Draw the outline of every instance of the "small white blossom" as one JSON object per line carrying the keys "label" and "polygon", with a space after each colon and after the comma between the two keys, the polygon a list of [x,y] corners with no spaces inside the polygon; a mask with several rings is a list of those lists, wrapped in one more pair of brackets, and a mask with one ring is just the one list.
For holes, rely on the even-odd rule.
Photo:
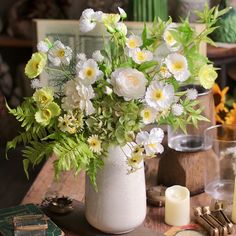
{"label": "small white blossom", "polygon": [[78,63],[77,66],[77,75],[78,77],[84,85],[90,85],[96,82],[103,74],[103,72],[99,70],[98,65],[96,61],[92,59],[88,59],[82,63]]}
{"label": "small white blossom", "polygon": [[76,55],[76,59],[79,61],[80,59],[80,61],[84,61],[87,60],[86,54],[84,53],[80,53]]}
{"label": "small white blossom", "polygon": [[180,47],[179,43],[177,42],[173,36],[171,31],[174,31],[177,27],[178,26],[174,23],[172,23],[168,25],[164,32],[163,37],[164,40],[166,44],[170,51],[178,51]]}
{"label": "small white blossom", "polygon": [[127,26],[122,22],[118,22],[116,28],[119,32],[121,32],[125,37],[127,34]]}
{"label": "small white blossom", "polygon": [[149,133],[146,131],[142,131],[137,134],[136,139],[136,143],[139,145],[143,145],[145,149],[147,155],[153,155],[157,153],[161,153],[165,150],[164,149],[161,143],[164,137],[164,133],[162,129],[158,128],[153,128]]}
{"label": "small white blossom", "polygon": [[130,35],[126,40],[126,46],[130,49],[134,49],[139,47],[142,46],[142,41],[141,37],[140,37],[136,35]]}
{"label": "small white blossom", "polygon": [[37,45],[37,50],[40,52],[47,53],[49,49],[48,43],[44,41],[40,41]]}
{"label": "small white blossom", "polygon": [[160,68],[160,73],[163,78],[170,78],[171,76],[171,74],[168,69],[165,65],[162,65]]}
{"label": "small white blossom", "polygon": [[100,62],[102,62],[104,60],[104,56],[101,54],[100,50],[97,50],[93,52],[92,57],[95,61]]}
{"label": "small white blossom", "polygon": [[70,62],[72,58],[72,50],[70,47],[66,46],[61,42],[58,40],[56,41],[55,41],[52,47],[52,48],[49,49],[48,54],[48,58],[51,63],[55,66],[59,66],[62,64],[68,65]]}
{"label": "small white blossom", "polygon": [[198,91],[196,89],[192,88],[191,89],[187,89],[186,92],[186,97],[190,100],[195,100],[198,96]]}
{"label": "small white blossom", "polygon": [[106,86],[105,89],[106,89],[105,92],[107,95],[111,95],[113,91],[110,87]]}
{"label": "small white blossom", "polygon": [[140,48],[136,48],[132,50],[130,54],[131,54],[132,59],[138,64],[145,63],[143,62],[151,61],[153,59],[153,55],[152,52],[149,51],[144,49],[142,51]]}
{"label": "small white blossom", "polygon": [[119,96],[124,97],[125,100],[128,101],[135,99],[143,98],[145,93],[147,81],[143,73],[137,70],[138,69],[126,68],[119,68],[114,71],[111,75],[111,83],[113,87],[114,93],[115,93]]}
{"label": "small white blossom", "polygon": [[127,13],[124,11],[125,10],[119,7],[118,8],[121,18],[125,19],[126,17],[127,19]]}
{"label": "small white blossom", "polygon": [[165,60],[165,64],[166,64],[168,69],[174,76],[177,81],[183,82],[187,80],[189,78],[190,74],[189,70],[188,69],[188,64],[186,58],[182,55],[178,53],[173,53],[169,55],[168,55]]}
{"label": "small white blossom", "polygon": [[33,89],[37,89],[42,87],[41,81],[39,79],[35,79],[31,81],[31,86]]}
{"label": "small white blossom", "polygon": [[154,123],[155,120],[157,116],[157,112],[154,108],[147,106],[141,111],[141,116],[144,124],[149,124]]}
{"label": "small white blossom", "polygon": [[180,104],[173,104],[172,109],[172,113],[176,116],[181,116],[182,115],[184,110],[182,105]]}
{"label": "small white blossom", "polygon": [[161,111],[170,107],[170,106],[173,102],[174,96],[174,89],[173,85],[169,84],[165,84],[161,82],[157,81],[153,81],[147,89],[145,97],[145,100],[148,105],[154,108],[159,111]]}

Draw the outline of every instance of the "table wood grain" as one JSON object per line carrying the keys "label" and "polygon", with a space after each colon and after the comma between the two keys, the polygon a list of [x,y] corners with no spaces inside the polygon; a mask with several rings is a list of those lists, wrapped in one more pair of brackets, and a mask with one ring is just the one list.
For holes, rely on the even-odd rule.
{"label": "table wood grain", "polygon": [[[73,172],[67,172],[63,173],[59,182],[55,181],[54,177],[53,164],[54,158],[50,158],[45,164],[32,186],[22,201],[22,204],[33,203],[40,204],[45,197],[55,195],[55,194],[69,196],[74,199],[78,201],[84,202],[85,176],[84,172],[81,172],[78,176],[74,176]],[[147,211],[147,215],[143,226],[154,230],[163,233],[172,228],[164,223],[164,208],[160,208],[148,205]],[[160,161],[157,158],[146,161],[146,183],[147,187],[155,186],[157,181],[156,182],[158,167],[158,161]],[[193,220],[193,208],[198,206],[211,205],[211,197],[204,193],[191,197],[191,217]],[[69,236],[76,236],[76,234],[66,231],[65,230],[65,234]],[[236,226],[234,231],[236,232]],[[235,233],[232,235],[236,235]]]}

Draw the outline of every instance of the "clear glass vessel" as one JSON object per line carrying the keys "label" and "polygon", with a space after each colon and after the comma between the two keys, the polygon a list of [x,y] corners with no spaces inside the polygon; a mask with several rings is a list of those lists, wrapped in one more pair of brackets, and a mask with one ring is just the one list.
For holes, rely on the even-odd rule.
{"label": "clear glass vessel", "polygon": [[205,130],[204,135],[205,149],[207,150],[207,154],[205,158],[206,162],[205,169],[205,192],[211,195],[215,199],[219,200],[223,200],[231,202],[233,197],[234,185],[235,178],[236,174],[236,126],[232,125],[216,125],[209,128]]}
{"label": "clear glass vessel", "polygon": [[202,86],[198,85],[188,85],[183,87],[180,89],[184,91],[189,88],[193,88],[197,90],[198,91],[198,95],[197,100],[199,101],[199,105],[195,106],[198,110],[199,106],[203,108],[202,115],[207,118],[210,122],[204,121],[199,121],[198,124],[198,128],[197,128],[192,125],[187,125],[187,134],[186,134],[180,129],[175,130],[171,127],[169,125],[168,130],[168,146],[172,149],[182,152],[193,152],[200,151],[204,149],[204,135],[203,137],[204,130],[211,126],[215,124],[214,112],[214,101],[212,92],[213,91],[204,89]]}

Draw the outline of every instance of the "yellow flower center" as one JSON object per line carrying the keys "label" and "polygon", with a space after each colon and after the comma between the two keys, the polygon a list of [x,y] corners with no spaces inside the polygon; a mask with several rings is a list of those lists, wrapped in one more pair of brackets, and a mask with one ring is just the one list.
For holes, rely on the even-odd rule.
{"label": "yellow flower center", "polygon": [[156,144],[154,143],[150,144],[148,144],[148,147],[151,148],[155,148],[156,146]]}
{"label": "yellow flower center", "polygon": [[140,61],[144,61],[146,58],[146,56],[144,52],[140,51],[141,52],[137,52],[137,59]]}
{"label": "yellow flower center", "polygon": [[65,52],[64,49],[59,49],[57,52],[57,56],[61,58],[65,56]]}
{"label": "yellow flower center", "polygon": [[130,39],[128,42],[129,47],[133,49],[137,47],[137,41],[134,39]]}
{"label": "yellow flower center", "polygon": [[160,68],[160,72],[164,74],[168,72],[167,68],[163,66]]}
{"label": "yellow flower center", "polygon": [[166,34],[166,42],[170,44],[174,42],[174,38],[170,32],[168,31]]}
{"label": "yellow flower center", "polygon": [[51,111],[49,109],[45,109],[44,111],[43,109],[43,116],[46,118],[50,118],[51,116]]}
{"label": "yellow flower center", "polygon": [[87,69],[86,67],[85,73],[86,77],[90,78],[94,77],[94,73],[95,73],[93,68],[89,67]]}
{"label": "yellow flower center", "polygon": [[139,85],[139,81],[136,77],[132,76],[127,76],[127,78],[132,85],[135,86]]}
{"label": "yellow flower center", "polygon": [[153,94],[153,99],[156,100],[161,100],[163,96],[163,92],[160,90],[158,89],[154,91]]}
{"label": "yellow flower center", "polygon": [[145,111],[143,115],[145,119],[149,119],[151,116],[151,112],[149,111]]}
{"label": "yellow flower center", "polygon": [[172,66],[173,68],[173,70],[178,71],[179,71],[183,70],[184,66],[184,63],[181,61],[177,61],[175,62],[174,62]]}

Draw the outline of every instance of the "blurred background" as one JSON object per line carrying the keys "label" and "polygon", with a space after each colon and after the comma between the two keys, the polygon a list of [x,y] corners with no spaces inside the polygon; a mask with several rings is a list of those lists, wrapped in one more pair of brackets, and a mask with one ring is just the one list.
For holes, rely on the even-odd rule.
{"label": "blurred background", "polygon": [[[221,0],[148,0],[48,0],[0,0],[0,207],[5,207],[19,203],[31,185],[40,170],[41,166],[31,170],[30,176],[30,180],[27,180],[22,167],[22,161],[19,147],[16,151],[10,152],[9,161],[5,160],[5,148],[6,142],[16,136],[20,129],[15,119],[8,114],[5,104],[6,99],[10,107],[15,107],[20,104],[23,98],[32,94],[32,90],[29,82],[24,75],[24,68],[26,63],[30,58],[36,43],[35,38],[35,31],[32,19],[74,19],[78,20],[82,12],[86,8],[92,8],[96,10],[101,10],[105,12],[117,12],[117,7],[120,6],[128,13],[128,21],[152,21],[156,15],[166,20],[170,15],[175,23],[188,16],[191,22],[195,22],[198,20],[192,11],[203,9],[205,2],[211,6],[218,4]],[[224,51],[220,53],[211,47],[208,51],[209,56],[217,66],[222,68],[222,72],[218,79],[219,84],[223,87],[230,84],[230,94],[234,95],[234,90],[236,78],[236,72],[234,68],[236,61],[236,54],[234,46],[236,42],[236,37],[227,43],[231,45],[227,49],[227,57]],[[160,7],[155,11],[149,12],[148,7],[144,7],[141,13],[139,9],[141,5],[150,1],[157,1]],[[229,5],[236,7],[236,0],[229,0]],[[221,4],[228,2],[222,0]]]}

